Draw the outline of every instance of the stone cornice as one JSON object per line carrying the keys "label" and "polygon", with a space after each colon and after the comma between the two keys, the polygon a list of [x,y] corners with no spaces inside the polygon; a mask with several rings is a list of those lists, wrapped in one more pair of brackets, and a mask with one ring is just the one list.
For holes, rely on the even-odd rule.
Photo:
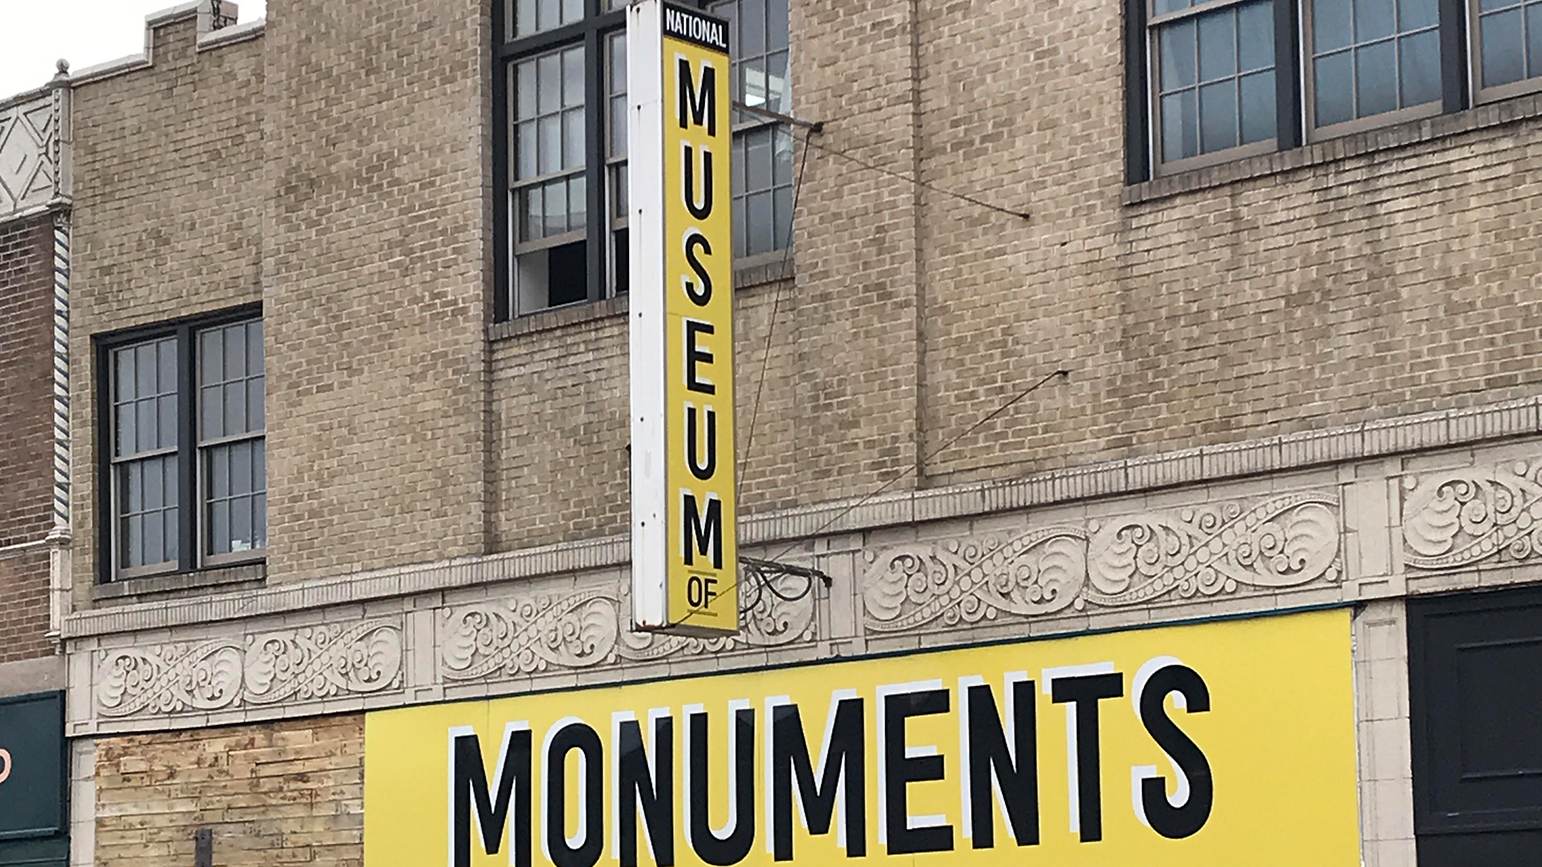
{"label": "stone cornice", "polygon": [[[836,502],[745,517],[740,524],[741,546],[788,546],[804,540],[914,524],[1017,511],[1043,506],[1307,468],[1410,452],[1538,434],[1542,396],[1472,408],[1441,411],[1372,422],[1036,474],[1021,479],[900,492],[879,496],[852,509],[852,502]],[[65,619],[62,636],[69,639],[232,620],[503,582],[623,567],[630,558],[628,537],[622,535],[491,555],[373,570],[194,599],[138,604],[76,612]]]}

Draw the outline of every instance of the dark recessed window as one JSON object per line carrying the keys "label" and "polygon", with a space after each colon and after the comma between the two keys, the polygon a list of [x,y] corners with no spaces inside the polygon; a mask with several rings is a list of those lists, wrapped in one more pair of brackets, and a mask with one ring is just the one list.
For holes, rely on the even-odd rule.
{"label": "dark recessed window", "polygon": [[249,318],[201,326],[179,325],[163,333],[126,341],[109,341],[103,350],[106,402],[105,441],[107,577],[124,578],[201,568],[261,558],[266,546],[265,383],[262,320]]}
{"label": "dark recessed window", "polygon": [[[628,292],[627,107],[625,0],[505,0],[495,5],[495,176],[503,198],[495,211],[498,238],[496,317],[504,319],[574,303],[600,300]],[[773,118],[735,111],[733,207],[737,256],[782,249],[790,244],[792,184],[792,139],[787,129]],[[709,9],[734,21],[733,99],[744,105],[788,114],[790,102],[787,0],[723,0]]]}
{"label": "dark recessed window", "polygon": [[1469,75],[1478,83],[1477,102],[1542,88],[1542,0],[1144,0],[1125,0],[1127,180],[1132,183],[1381,126],[1471,107]]}

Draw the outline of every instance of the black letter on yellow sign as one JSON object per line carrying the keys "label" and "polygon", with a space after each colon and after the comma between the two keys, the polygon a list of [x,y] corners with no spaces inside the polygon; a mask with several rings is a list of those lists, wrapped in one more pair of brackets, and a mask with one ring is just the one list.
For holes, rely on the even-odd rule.
{"label": "black letter on yellow sign", "polygon": [[688,390],[706,394],[715,394],[715,384],[698,376],[697,369],[698,363],[711,365],[714,361],[714,354],[698,345],[697,340],[698,335],[711,335],[715,333],[714,327],[709,323],[687,319],[684,324],[684,346],[686,369],[686,386]]}
{"label": "black letter on yellow sign", "polygon": [[706,556],[710,551],[713,568],[721,570],[723,563],[722,501],[715,495],[708,494],[705,518],[701,515],[697,500],[693,493],[685,492],[682,496],[683,559],[686,566],[694,565],[696,554]]}
{"label": "black letter on yellow sign", "polygon": [[908,757],[906,743],[906,721],[909,717],[948,713],[950,705],[949,693],[945,688],[885,695],[880,710],[885,739],[884,755],[879,758],[884,763],[885,775],[887,850],[890,855],[948,851],[953,850],[953,828],[947,824],[913,828],[909,827],[907,784],[914,782],[941,780],[945,778],[944,759],[939,755]]}
{"label": "black letter on yellow sign", "polygon": [[691,65],[687,58],[681,56],[678,60],[677,75],[678,84],[677,107],[678,121],[681,129],[687,129],[693,123],[698,126],[705,126],[709,136],[716,136],[716,125],[715,68],[703,63],[700,88],[696,87],[691,71]]}
{"label": "black letter on yellow sign", "polygon": [[1036,725],[1034,680],[1012,682],[1012,723],[1016,758],[1008,745],[991,686],[984,684],[973,685],[967,690],[971,827],[973,849],[994,847],[994,808],[992,796],[992,776],[997,782],[1018,847],[1039,844],[1039,810],[1036,757]]}
{"label": "black letter on yellow sign", "polygon": [[[593,728],[581,722],[571,722],[552,736],[545,757],[546,779],[546,846],[555,867],[594,867],[603,852],[604,837],[603,816],[603,749],[599,738]],[[566,782],[565,761],[567,753],[576,749],[583,754],[584,777],[581,790],[584,801],[584,821],[583,840],[577,848],[569,848],[566,835]]]}
{"label": "black letter on yellow sign", "polygon": [[733,777],[734,825],[725,837],[719,837],[711,830],[708,815],[710,798],[708,738],[708,714],[693,713],[689,716],[690,750],[687,759],[690,788],[690,800],[686,807],[688,815],[688,838],[693,849],[703,862],[719,867],[737,864],[747,856],[753,844],[756,829],[754,760],[755,742],[755,711],[743,707],[734,711],[732,746]]}
{"label": "black letter on yellow sign", "polygon": [[775,706],[771,723],[772,750],[773,852],[775,861],[793,861],[793,813],[794,783],[810,834],[822,835],[829,833],[834,813],[838,788],[843,790],[847,857],[865,857],[865,745],[863,700],[858,696],[838,700],[828,744],[821,762],[823,772],[817,786],[797,704]]}
{"label": "black letter on yellow sign", "polygon": [[684,144],[682,148],[683,164],[683,187],[682,192],[687,209],[693,217],[699,220],[705,220],[711,215],[713,208],[713,153],[703,146],[701,155],[702,171],[701,190],[699,200],[694,177],[696,168],[695,149],[691,144]]}
{"label": "black letter on yellow sign", "polygon": [[1166,714],[1164,701],[1169,692],[1183,695],[1188,713],[1207,712],[1210,706],[1208,689],[1200,675],[1192,669],[1182,665],[1168,665],[1153,673],[1146,683],[1140,697],[1140,717],[1150,734],[1189,780],[1190,792],[1186,803],[1177,807],[1171,806],[1166,795],[1166,782],[1161,776],[1142,780],[1141,797],[1146,817],[1152,828],[1166,838],[1181,839],[1197,833],[1207,821],[1213,804],[1213,781],[1211,769],[1205,757],[1194,742],[1178,728]]}
{"label": "black letter on yellow sign", "polygon": [[1052,700],[1056,703],[1074,702],[1076,721],[1079,824],[1081,842],[1094,842],[1102,839],[1101,818],[1099,722],[1097,702],[1103,699],[1123,696],[1123,680],[1119,673],[1059,677],[1052,681]]}
{"label": "black letter on yellow sign", "polygon": [[698,306],[704,306],[710,302],[712,294],[712,282],[709,274],[697,254],[697,249],[700,248],[701,254],[710,256],[712,252],[710,242],[701,232],[693,228],[687,231],[684,243],[684,253],[687,263],[700,281],[699,286],[686,279],[684,285],[688,297]]}
{"label": "black letter on yellow sign", "polygon": [[513,867],[529,867],[531,860],[531,733],[527,728],[507,731],[497,768],[495,799],[490,793],[477,734],[456,735],[453,741],[452,809],[453,813],[453,867],[471,867],[471,808],[475,806],[484,852],[495,856],[500,850],[505,825],[512,800],[514,823],[510,837],[514,852]]}
{"label": "black letter on yellow sign", "polygon": [[673,769],[673,719],[662,715],[654,720],[654,762],[649,762],[637,720],[622,720],[619,725],[619,781],[620,864],[624,867],[637,867],[637,812],[640,799],[654,862],[659,867],[669,867],[674,864]]}
{"label": "black letter on yellow sign", "polygon": [[694,405],[686,405],[686,432],[689,468],[696,478],[703,481],[711,479],[715,473],[717,456],[716,441],[716,413],[711,407],[705,408],[702,413],[705,417],[706,459],[704,464],[698,461],[699,440],[697,419],[698,411]]}

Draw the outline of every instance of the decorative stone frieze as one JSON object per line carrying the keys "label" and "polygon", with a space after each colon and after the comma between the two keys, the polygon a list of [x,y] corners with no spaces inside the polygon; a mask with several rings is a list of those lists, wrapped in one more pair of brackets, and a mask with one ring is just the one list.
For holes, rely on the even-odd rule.
{"label": "decorative stone frieze", "polygon": [[218,711],[275,704],[287,701],[302,702],[372,694],[401,688],[404,658],[401,622],[376,620],[350,624],[328,624],[187,643],[181,642],[96,651],[93,702],[101,716],[115,718]]}
{"label": "decorative stone frieze", "polygon": [[1406,476],[1402,479],[1404,562],[1409,569],[1432,571],[1459,569],[1483,562],[1520,562],[1542,556],[1542,459],[1510,461],[1491,467],[1476,466],[1450,472]]}
{"label": "decorative stone frieze", "polygon": [[624,582],[601,588],[577,590],[564,594],[531,592],[489,602],[443,609],[439,664],[445,682],[487,681],[561,670],[580,670],[606,664],[659,661],[667,659],[807,643],[817,637],[814,594],[757,592],[746,583],[740,586],[743,631],[737,636],[701,638],[631,631],[630,585]]}
{"label": "decorative stone frieze", "polygon": [[1233,502],[1138,513],[1111,519],[1092,519],[1083,524],[1028,530],[1019,535],[991,533],[925,544],[907,544],[864,554],[868,565],[863,581],[864,624],[868,633],[884,634],[996,620],[1023,619],[1051,615],[1066,609],[1116,608],[1233,594],[1262,593],[1319,582],[1330,584],[1341,579],[1339,500],[1333,493],[1304,492],[1249,503]]}

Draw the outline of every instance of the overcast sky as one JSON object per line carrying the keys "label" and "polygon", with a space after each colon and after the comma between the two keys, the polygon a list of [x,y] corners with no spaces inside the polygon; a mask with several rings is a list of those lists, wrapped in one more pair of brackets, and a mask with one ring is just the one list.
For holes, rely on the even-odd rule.
{"label": "overcast sky", "polygon": [[[181,4],[178,0],[0,0],[0,98],[46,84],[54,73],[56,60],[65,57],[76,70],[143,51],[144,19],[147,14]],[[244,23],[264,16],[266,0],[239,0],[239,20]]]}

